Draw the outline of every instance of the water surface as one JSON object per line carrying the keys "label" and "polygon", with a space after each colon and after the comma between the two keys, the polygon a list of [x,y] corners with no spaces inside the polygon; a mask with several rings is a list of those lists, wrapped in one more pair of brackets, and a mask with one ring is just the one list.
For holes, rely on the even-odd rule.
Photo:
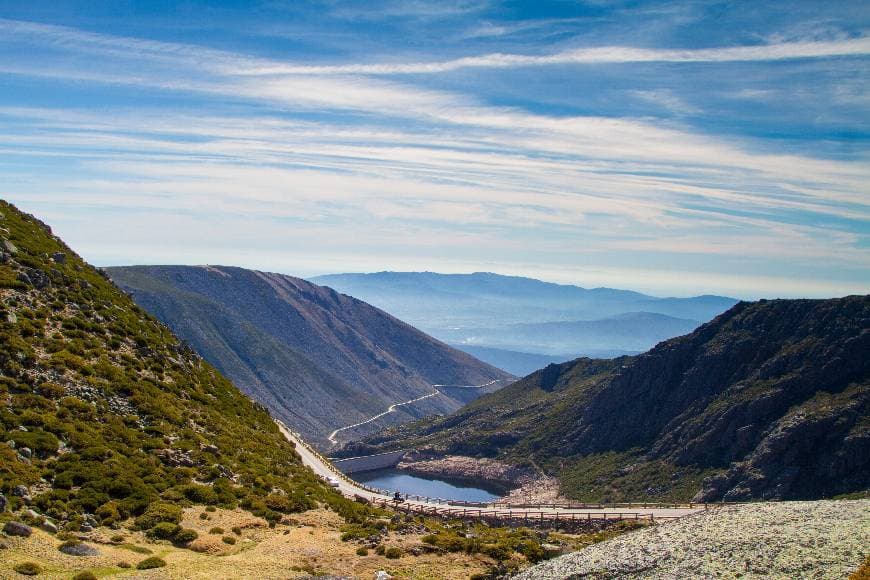
{"label": "water surface", "polygon": [[431,479],[409,474],[396,469],[386,469],[354,473],[350,476],[355,480],[372,487],[409,494],[437,498],[475,502],[488,502],[496,500],[500,497],[494,489],[485,489],[483,483],[461,482],[453,480]]}

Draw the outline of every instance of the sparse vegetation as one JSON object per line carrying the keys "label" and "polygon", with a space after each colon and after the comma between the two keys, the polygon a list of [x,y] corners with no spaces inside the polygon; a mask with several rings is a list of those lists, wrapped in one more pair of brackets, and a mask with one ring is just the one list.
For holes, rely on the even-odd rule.
{"label": "sparse vegetation", "polygon": [[[0,235],[15,251],[4,251],[0,271],[0,439],[0,459],[0,489],[15,510],[24,506],[21,496],[10,491],[24,485],[34,509],[62,523],[62,531],[79,532],[82,513],[94,514],[99,525],[116,526],[130,518],[153,538],[176,540],[182,507],[199,504],[210,510],[239,506],[274,523],[284,515],[325,505],[353,521],[369,519],[374,512],[341,497],[301,466],[293,446],[284,439],[263,407],[254,403],[93,268],[86,264],[39,222],[0,201]],[[17,454],[26,446],[30,451],[30,459]],[[50,487],[35,485],[48,480]]]}

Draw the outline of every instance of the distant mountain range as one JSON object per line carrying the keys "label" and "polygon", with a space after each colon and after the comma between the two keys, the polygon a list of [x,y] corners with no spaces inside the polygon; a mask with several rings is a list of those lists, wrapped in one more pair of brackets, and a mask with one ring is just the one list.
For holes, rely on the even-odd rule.
{"label": "distant mountain range", "polygon": [[[138,304],[157,317],[237,385],[308,438],[322,444],[331,431],[381,413],[391,405],[433,393],[432,384],[477,385],[501,379],[489,389],[443,393],[401,408],[366,427],[373,430],[398,421],[405,421],[433,413],[446,413],[456,410],[472,396],[505,385],[510,375],[424,334],[392,316],[361,301],[297,278],[231,267],[197,266],[137,266],[108,268],[109,277],[131,294]],[[367,432],[359,428],[353,435]]]}
{"label": "distant mountain range", "polygon": [[659,298],[631,291],[606,288],[587,289],[576,286],[555,284],[527,278],[485,273],[463,274],[442,274],[426,272],[382,272],[369,274],[337,274],[316,277],[312,280],[375,305],[440,339],[479,356],[483,360],[517,374],[524,375],[536,369],[535,358],[516,357],[508,360],[503,353],[479,350],[483,348],[551,357],[563,361],[578,356],[608,356],[645,351],[662,340],[688,332],[734,305],[736,299],[719,296],[702,296],[687,298]]}
{"label": "distant mountain range", "polygon": [[477,400],[450,416],[410,424],[378,434],[345,449],[350,454],[378,452],[395,448],[414,448],[435,456],[455,455],[496,458],[513,465],[532,465],[560,478],[563,493],[578,500],[597,501],[688,500],[809,499],[868,490],[870,479],[870,295],[826,300],[781,300],[740,303],[688,335],[663,342],[645,354],[608,360],[582,359],[546,367],[496,393]]}

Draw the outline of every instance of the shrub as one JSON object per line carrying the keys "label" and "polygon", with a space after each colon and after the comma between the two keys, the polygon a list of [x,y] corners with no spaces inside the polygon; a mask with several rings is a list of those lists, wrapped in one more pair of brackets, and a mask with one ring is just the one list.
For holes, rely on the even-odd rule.
{"label": "shrub", "polygon": [[93,573],[89,571],[85,571],[77,574],[73,576],[72,580],[97,580],[97,576]]}
{"label": "shrub", "polygon": [[207,513],[203,512],[199,514],[199,519],[204,520],[210,519]]}
{"label": "shrub", "polygon": [[122,561],[117,563],[117,567],[124,569],[128,569],[132,567],[131,563],[124,561]]}
{"label": "shrub", "polygon": [[120,534],[116,534],[111,537],[110,540],[113,543],[121,543],[123,542],[125,538],[124,536]]}
{"label": "shrub", "polygon": [[397,559],[401,557],[403,552],[399,547],[394,546],[386,549],[384,553],[385,557],[391,559]]}
{"label": "shrub", "polygon": [[205,504],[210,504],[217,503],[218,499],[217,493],[209,486],[194,484],[190,484],[183,487],[182,491],[185,497],[194,503]]}
{"label": "shrub", "polygon": [[235,534],[240,536],[242,534],[242,530],[239,526],[235,526],[232,528],[232,532]]}
{"label": "shrub", "polygon": [[177,524],[182,520],[182,508],[173,504],[162,502],[152,502],[146,509],[144,513],[135,519],[135,525],[138,529],[145,530],[149,529],[162,522],[167,522]]}
{"label": "shrub", "polygon": [[360,547],[356,550],[356,554],[359,556],[367,556],[368,554],[368,549],[365,547]]}
{"label": "shrub", "polygon": [[179,544],[187,544],[197,539],[198,534],[195,530],[189,529],[182,529],[177,532],[173,539],[173,541]]}
{"label": "shrub", "polygon": [[386,547],[382,544],[381,544],[377,546],[375,550],[378,555],[384,555],[386,550]]}
{"label": "shrub", "polygon": [[162,559],[155,556],[153,556],[139,562],[136,566],[137,569],[142,570],[164,567],[166,566],[166,562]]}
{"label": "shrub", "polygon": [[15,566],[13,569],[20,574],[28,576],[33,576],[38,575],[42,571],[41,567],[37,564],[33,562],[25,562]]}
{"label": "shrub", "polygon": [[181,527],[177,524],[166,522],[160,522],[146,532],[146,536],[152,539],[162,539],[166,540],[174,538],[181,530]]}
{"label": "shrub", "polygon": [[229,545],[233,545],[236,544],[236,538],[231,536],[225,536],[221,538],[223,542]]}
{"label": "shrub", "polygon": [[224,533],[224,529],[220,527],[217,526],[213,527],[209,530],[210,535],[211,534],[216,535],[220,535]]}
{"label": "shrub", "polygon": [[217,509],[213,506],[210,505],[205,508],[207,512],[215,512],[216,510]]}

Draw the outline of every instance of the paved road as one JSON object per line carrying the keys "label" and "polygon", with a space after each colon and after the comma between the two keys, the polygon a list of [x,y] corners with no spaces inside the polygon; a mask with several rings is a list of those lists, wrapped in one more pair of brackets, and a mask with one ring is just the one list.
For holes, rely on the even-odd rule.
{"label": "paved road", "polygon": [[[573,516],[584,518],[589,517],[603,517],[605,513],[610,517],[616,516],[633,517],[635,513],[642,517],[650,517],[663,519],[680,517],[703,510],[704,506],[691,508],[671,508],[606,507],[599,509],[590,508],[578,509],[570,509],[547,507],[539,507],[509,508],[505,506],[489,506],[471,509],[469,515],[492,516],[499,514],[503,515],[509,511],[516,517],[525,514],[535,514],[535,518],[543,513],[545,518],[564,517],[569,519]],[[391,496],[372,492],[343,475],[325,459],[304,444],[300,437],[280,422],[276,422],[287,439],[295,445],[303,463],[321,477],[336,477],[339,482],[338,490],[346,497],[361,496],[371,501],[379,502],[392,500]],[[433,508],[434,503],[414,500],[408,500],[401,507],[406,508]],[[451,507],[445,503],[440,505],[439,510],[462,511],[462,507]]]}
{"label": "paved road", "polygon": [[356,428],[374,421],[390,413],[395,412],[396,408],[412,404],[422,400],[436,396],[443,393],[438,388],[456,388],[475,389],[487,387],[503,380],[504,379],[497,379],[481,385],[444,385],[438,384],[432,385],[433,389],[432,393],[410,400],[390,405],[387,410],[361,422],[339,428],[333,431],[328,437],[328,441],[333,445],[337,444],[336,436],[339,432]]}

